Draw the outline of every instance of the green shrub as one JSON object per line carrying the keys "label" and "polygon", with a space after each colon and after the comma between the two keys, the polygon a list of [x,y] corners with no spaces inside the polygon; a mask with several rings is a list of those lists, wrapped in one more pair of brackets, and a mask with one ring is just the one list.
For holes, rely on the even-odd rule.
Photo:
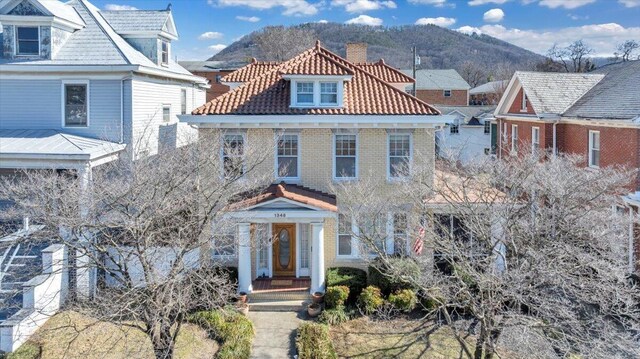
{"label": "green shrub", "polygon": [[369,266],[368,280],[368,284],[380,288],[384,295],[388,295],[399,290],[406,289],[414,289],[412,285],[407,279],[410,278],[418,278],[421,274],[420,267],[412,258],[404,257],[399,257],[395,258],[387,258],[387,264],[380,260],[376,260],[373,265]]}
{"label": "green shrub", "polygon": [[344,306],[349,296],[349,291],[350,293],[349,287],[345,286],[332,286],[327,288],[324,298],[326,306],[330,309],[332,308],[336,308],[340,306]]}
{"label": "green shrub", "polygon": [[220,342],[220,348],[215,357],[219,359],[228,359],[237,358],[242,359],[249,358],[253,339],[255,334],[253,324],[248,318],[231,308],[227,308],[218,310],[197,312],[189,316],[189,321],[197,324],[207,330],[210,336]]}
{"label": "green shrub", "polygon": [[420,303],[425,311],[429,312],[437,309],[441,307],[445,301],[445,300],[442,294],[439,290],[428,290],[428,291],[420,293],[419,298]]}
{"label": "green shrub", "polygon": [[[37,359],[41,357],[42,353],[41,346],[31,341],[26,341],[17,349],[11,353],[5,354],[4,358],[9,359]],[[0,357],[3,357],[1,353]]]}
{"label": "green shrub", "polygon": [[320,315],[318,319],[321,323],[332,325],[339,325],[349,320],[349,317],[346,312],[344,306],[337,306],[337,308],[324,310]]}
{"label": "green shrub", "polygon": [[327,326],[322,324],[308,322],[302,324],[297,330],[296,345],[299,359],[335,359],[337,357],[329,336],[329,331]]}
{"label": "green shrub", "polygon": [[326,282],[327,287],[336,286],[347,286],[349,289],[349,296],[347,300],[347,304],[355,304],[356,301],[363,288],[367,287],[367,273],[362,269],[346,267],[336,267],[327,269]]}
{"label": "green shrub", "polygon": [[417,304],[417,297],[414,291],[410,289],[403,289],[389,295],[388,300],[394,308],[405,312],[409,312],[415,308]]}
{"label": "green shrub", "polygon": [[358,298],[358,304],[361,310],[366,314],[372,314],[376,312],[384,303],[380,289],[374,286],[368,286],[363,290]]}

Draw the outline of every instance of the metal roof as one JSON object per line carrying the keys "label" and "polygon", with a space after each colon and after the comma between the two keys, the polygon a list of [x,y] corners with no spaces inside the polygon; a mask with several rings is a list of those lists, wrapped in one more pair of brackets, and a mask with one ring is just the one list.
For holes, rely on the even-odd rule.
{"label": "metal roof", "polygon": [[[464,80],[456,70],[452,69],[437,70],[435,69],[421,69],[416,71],[416,90],[467,90],[471,88],[468,83]],[[412,77],[412,70],[400,70],[405,74]]]}
{"label": "metal roof", "polygon": [[117,33],[127,33],[144,31],[157,32],[164,31],[173,35],[177,36],[172,26],[165,26],[171,15],[171,10],[130,10],[104,11],[100,12]]}
{"label": "metal roof", "polygon": [[225,61],[179,61],[178,63],[184,68],[191,72],[212,72],[224,70],[236,70],[241,67],[246,65],[246,63],[233,63]]}
{"label": "metal roof", "polygon": [[604,66],[593,73],[604,74],[604,78],[594,86],[568,109],[562,115],[568,117],[612,119],[632,119],[640,116],[640,60],[637,60]]}
{"label": "metal roof", "polygon": [[122,151],[125,147],[125,145],[98,139],[83,137],[55,130],[39,129],[22,129],[6,130],[2,129],[0,132],[0,160],[11,157],[26,156],[45,159],[48,158],[55,159],[63,157],[79,160],[91,160]]}

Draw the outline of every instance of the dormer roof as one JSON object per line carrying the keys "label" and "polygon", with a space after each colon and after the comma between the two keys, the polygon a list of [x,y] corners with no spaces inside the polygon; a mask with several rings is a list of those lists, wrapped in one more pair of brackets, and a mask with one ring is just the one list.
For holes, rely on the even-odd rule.
{"label": "dormer roof", "polygon": [[20,16],[53,17],[61,20],[64,24],[77,29],[84,27],[85,23],[82,18],[72,6],[61,2],[57,0],[9,0],[0,3],[0,14],[4,17]]}
{"label": "dormer roof", "polygon": [[129,10],[107,11],[101,11],[102,15],[118,34],[127,37],[144,37],[160,35],[173,40],[178,39],[178,34],[174,22],[171,10]]}
{"label": "dormer roof", "polygon": [[[439,111],[430,105],[399,89],[361,67],[329,51],[318,43],[312,48],[307,50],[287,61],[280,63],[259,64],[254,62],[239,70],[241,76],[230,74],[224,78],[229,82],[243,82],[242,85],[197,108],[191,114],[198,115],[270,114],[353,115],[439,115]],[[286,77],[293,75],[322,76],[334,75],[349,76],[350,80],[344,82],[344,91],[343,106],[332,108],[295,108],[290,106],[290,87]]]}

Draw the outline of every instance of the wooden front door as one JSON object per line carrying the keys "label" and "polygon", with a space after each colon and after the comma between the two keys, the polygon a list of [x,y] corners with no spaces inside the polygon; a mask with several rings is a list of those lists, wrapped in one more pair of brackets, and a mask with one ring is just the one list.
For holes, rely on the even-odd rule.
{"label": "wooden front door", "polygon": [[295,256],[296,232],[296,224],[273,224],[273,264],[274,276],[295,276],[296,260]]}

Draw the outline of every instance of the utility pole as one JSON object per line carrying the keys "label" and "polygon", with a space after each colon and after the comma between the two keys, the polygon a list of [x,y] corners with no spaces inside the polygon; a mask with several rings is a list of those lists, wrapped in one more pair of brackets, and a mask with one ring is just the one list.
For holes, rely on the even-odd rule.
{"label": "utility pole", "polygon": [[412,53],[413,57],[412,64],[413,77],[414,81],[413,86],[413,96],[416,96],[416,67],[419,63],[420,61],[418,56],[417,55],[417,51],[416,46],[412,47]]}

